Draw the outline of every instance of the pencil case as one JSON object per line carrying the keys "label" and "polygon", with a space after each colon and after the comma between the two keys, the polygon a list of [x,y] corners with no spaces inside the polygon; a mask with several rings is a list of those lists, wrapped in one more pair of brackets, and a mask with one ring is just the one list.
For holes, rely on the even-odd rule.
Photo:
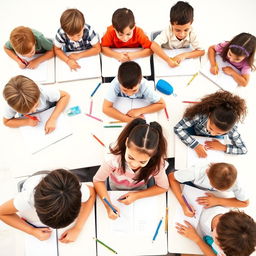
{"label": "pencil case", "polygon": [[171,84],[166,81],[162,79],[158,80],[158,81],[156,85],[156,89],[161,92],[167,95],[171,95],[173,92],[173,88]]}

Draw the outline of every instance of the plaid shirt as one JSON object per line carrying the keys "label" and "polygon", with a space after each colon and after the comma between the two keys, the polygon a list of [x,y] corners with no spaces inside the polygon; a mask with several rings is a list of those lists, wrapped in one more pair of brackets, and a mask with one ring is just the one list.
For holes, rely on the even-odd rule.
{"label": "plaid shirt", "polygon": [[86,50],[92,48],[92,45],[94,45],[99,42],[98,36],[97,35],[93,29],[87,24],[85,24],[82,38],[78,41],[73,41],[69,39],[67,35],[62,28],[59,28],[56,35],[54,43],[56,47],[61,48],[66,52],[75,51],[79,51]]}
{"label": "plaid shirt", "polygon": [[[211,135],[208,131],[206,126],[207,126],[208,117],[205,115],[196,115],[192,120],[186,119],[188,118],[184,118],[174,127],[174,131],[179,137],[185,145],[190,147],[192,149],[196,147],[199,143],[196,139],[192,137],[186,129],[190,127],[193,127],[195,131],[196,135],[211,136]],[[243,154],[247,153],[247,150],[237,130],[237,126],[235,126],[227,133],[223,135],[227,135],[230,140],[232,144],[226,144],[227,148],[226,153],[231,154]]]}

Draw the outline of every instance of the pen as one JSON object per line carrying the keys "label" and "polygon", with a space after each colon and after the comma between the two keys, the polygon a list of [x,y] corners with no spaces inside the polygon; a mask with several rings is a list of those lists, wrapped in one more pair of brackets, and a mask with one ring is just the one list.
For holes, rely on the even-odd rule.
{"label": "pen", "polygon": [[161,218],[161,220],[159,222],[156,230],[152,240],[152,244],[154,242],[157,236],[161,225],[163,220],[163,218]]}
{"label": "pen", "polygon": [[90,97],[93,97],[96,92],[97,91],[101,84],[101,81],[96,87],[92,93]]}
{"label": "pen", "polygon": [[104,143],[97,137],[93,134],[92,135],[102,146],[106,147]]}
{"label": "pen", "polygon": [[194,74],[191,79],[187,84],[187,86],[191,84],[190,83],[195,79],[195,77],[200,73],[198,72]]}
{"label": "pen", "polygon": [[196,103],[194,104],[199,103],[201,102],[193,101],[182,101],[182,103]]}
{"label": "pen", "polygon": [[24,116],[30,119],[37,121],[39,121],[39,120],[36,116],[32,116],[25,114],[24,115]]}
{"label": "pen", "polygon": [[168,208],[166,208],[165,222],[165,233],[167,233],[168,227]]}
{"label": "pen", "polygon": [[85,114],[85,115],[94,119],[98,121],[103,122],[103,120],[94,116],[90,114]]}
{"label": "pen", "polygon": [[111,208],[113,212],[119,216],[118,212],[117,211],[110,203],[107,199],[108,198],[104,197],[102,198],[105,203]]}
{"label": "pen", "polygon": [[92,99],[90,103],[90,108],[89,113],[91,116],[92,112],[93,105],[93,101]]}
{"label": "pen", "polygon": [[124,126],[120,125],[105,125],[104,128],[121,128]]}
{"label": "pen", "polygon": [[[193,209],[191,207],[187,201],[184,195],[182,195],[182,197],[186,205],[191,212],[194,213]],[[195,217],[195,216],[194,215],[194,217]]]}
{"label": "pen", "polygon": [[115,254],[117,254],[117,252],[115,250],[108,246],[104,243],[98,239],[94,237],[92,238],[94,239],[99,243],[111,251]]}
{"label": "pen", "polygon": [[165,114],[166,116],[168,121],[169,121],[169,117],[166,107],[164,108]]}

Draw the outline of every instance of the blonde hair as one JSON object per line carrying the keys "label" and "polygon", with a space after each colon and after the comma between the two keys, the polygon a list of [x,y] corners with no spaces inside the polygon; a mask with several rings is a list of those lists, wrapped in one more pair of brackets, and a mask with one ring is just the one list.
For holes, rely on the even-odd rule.
{"label": "blonde hair", "polygon": [[27,27],[21,26],[18,27],[12,30],[10,37],[10,41],[13,48],[16,52],[22,55],[24,55],[30,53],[32,49],[36,42],[35,37],[31,29]]}
{"label": "blonde hair", "polygon": [[10,79],[8,83],[6,85],[3,91],[3,95],[9,106],[11,107],[19,113],[23,114],[27,113],[31,112],[30,111],[35,105],[38,101],[40,96],[40,91],[36,83],[32,80],[24,76],[20,75],[19,75]]}
{"label": "blonde hair", "polygon": [[83,28],[85,24],[85,22],[84,15],[77,9],[68,9],[62,13],[60,20],[61,28],[63,29],[65,33],[71,36],[72,36],[79,33]]}

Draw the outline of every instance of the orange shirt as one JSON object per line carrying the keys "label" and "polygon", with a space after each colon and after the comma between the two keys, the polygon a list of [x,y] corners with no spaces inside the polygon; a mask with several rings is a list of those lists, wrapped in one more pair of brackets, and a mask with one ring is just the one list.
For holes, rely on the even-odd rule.
{"label": "orange shirt", "polygon": [[136,48],[140,47],[145,48],[150,48],[152,42],[149,39],[145,34],[141,28],[137,27],[134,28],[133,35],[131,39],[126,42],[121,41],[117,36],[113,26],[109,26],[105,34],[102,38],[101,41],[101,45],[102,47],[119,48]]}

